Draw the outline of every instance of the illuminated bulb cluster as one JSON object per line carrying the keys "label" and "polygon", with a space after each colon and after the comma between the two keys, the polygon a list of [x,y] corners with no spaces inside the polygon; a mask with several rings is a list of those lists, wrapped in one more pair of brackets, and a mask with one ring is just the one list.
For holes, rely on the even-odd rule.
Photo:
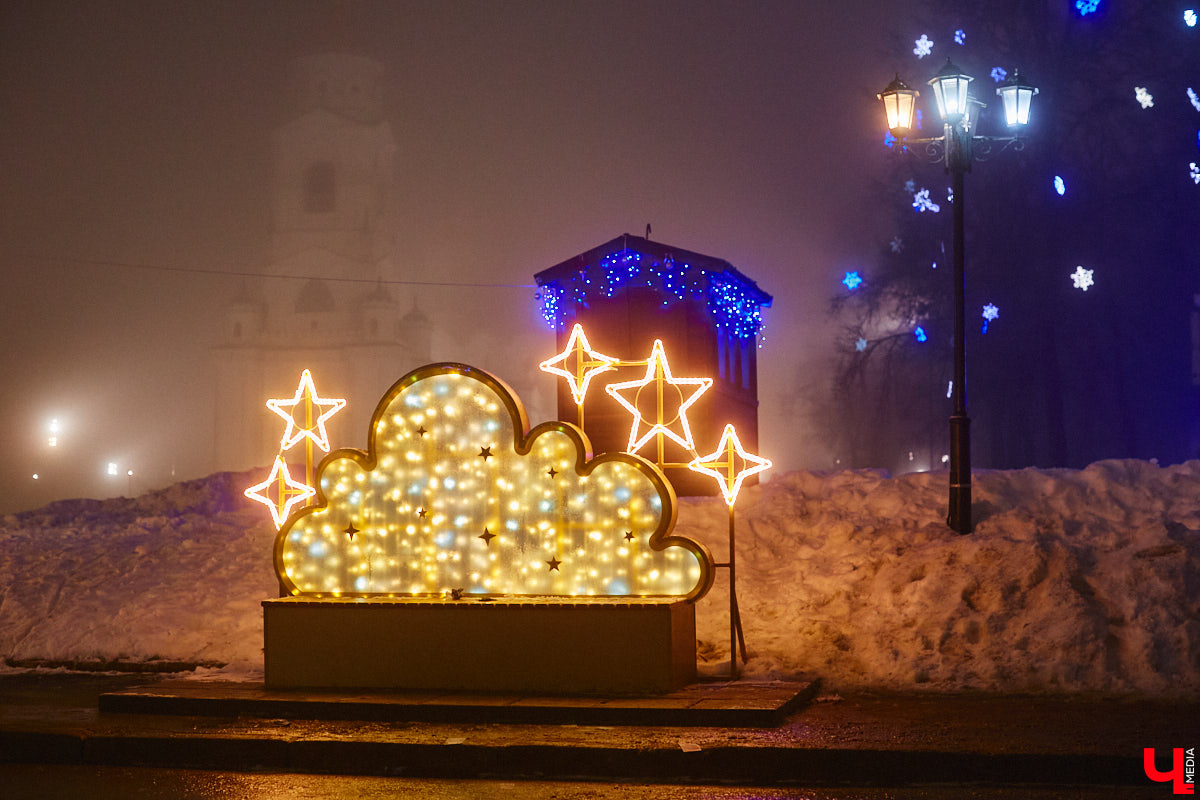
{"label": "illuminated bulb cluster", "polygon": [[764,324],[761,309],[764,304],[761,294],[751,290],[735,275],[711,273],[703,269],[677,262],[670,254],[661,261],[651,262],[633,249],[627,248],[603,258],[599,264],[582,268],[565,282],[557,280],[540,288],[538,294],[542,316],[551,327],[558,327],[564,320],[569,302],[585,308],[591,299],[612,297],[622,288],[635,285],[659,288],[664,296],[663,304],[692,297],[704,298],[717,326],[739,338],[752,338],[760,332]]}
{"label": "illuminated bulb cluster", "polygon": [[319,478],[322,503],[296,516],[281,532],[276,546],[276,568],[284,585],[297,595],[336,596],[530,595],[535,596],[700,596],[710,581],[708,556],[701,546],[681,537],[667,537],[674,522],[674,496],[662,475],[644,460],[624,454],[609,454],[585,463],[584,441],[575,427],[549,422],[526,434],[519,402],[495,378],[461,365],[433,365],[406,376],[390,390],[372,422],[370,453],[344,449],[323,463]]}

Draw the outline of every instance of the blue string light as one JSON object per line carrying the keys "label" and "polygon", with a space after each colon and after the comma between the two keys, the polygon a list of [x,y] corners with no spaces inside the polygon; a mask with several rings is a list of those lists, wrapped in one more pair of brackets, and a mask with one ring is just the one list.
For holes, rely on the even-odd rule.
{"label": "blue string light", "polygon": [[664,297],[662,305],[692,297],[703,298],[717,328],[738,338],[750,339],[762,332],[764,324],[760,294],[752,290],[738,275],[726,273],[716,274],[676,261],[670,254],[660,262],[643,265],[643,255],[627,248],[604,257],[598,265],[585,267],[565,282],[556,281],[542,286],[537,296],[543,317],[552,329],[561,325],[567,312],[568,299],[578,306],[587,307],[588,300],[597,297],[611,298],[624,287],[639,284],[659,289]]}

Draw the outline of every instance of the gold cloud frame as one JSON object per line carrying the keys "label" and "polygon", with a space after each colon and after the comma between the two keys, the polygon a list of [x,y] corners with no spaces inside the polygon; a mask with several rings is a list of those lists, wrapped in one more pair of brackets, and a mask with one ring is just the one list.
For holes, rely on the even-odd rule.
{"label": "gold cloud frame", "polygon": [[505,596],[568,597],[674,597],[694,601],[709,591],[713,577],[713,560],[703,544],[672,533],[677,511],[675,492],[661,471],[646,459],[622,452],[592,457],[590,441],[578,427],[564,422],[546,422],[530,430],[523,406],[507,384],[480,369],[457,363],[438,363],[409,372],[390,388],[373,412],[366,451],[342,448],[327,455],[318,466],[316,504],[294,512],[281,529],[275,542],[275,569],[284,590],[293,595],[325,597],[415,596],[477,598]]}

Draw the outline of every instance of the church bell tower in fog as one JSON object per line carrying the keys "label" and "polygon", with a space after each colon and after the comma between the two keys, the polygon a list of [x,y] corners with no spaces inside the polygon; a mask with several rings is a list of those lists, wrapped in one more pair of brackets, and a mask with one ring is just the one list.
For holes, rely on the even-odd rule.
{"label": "church bell tower in fog", "polygon": [[263,406],[267,398],[293,396],[302,369],[311,369],[320,395],[347,398],[348,408],[328,423],[332,446],[365,447],[370,412],[388,387],[408,370],[429,360],[430,323],[413,304],[405,314],[394,287],[384,283],[400,277],[392,258],[395,137],[384,113],[384,69],[375,59],[349,53],[329,52],[294,59],[289,74],[292,115],[272,133],[272,231],[260,277],[247,282],[225,310],[221,341],[213,350],[216,374],[216,469],[238,469],[269,464],[278,448],[279,419]]}

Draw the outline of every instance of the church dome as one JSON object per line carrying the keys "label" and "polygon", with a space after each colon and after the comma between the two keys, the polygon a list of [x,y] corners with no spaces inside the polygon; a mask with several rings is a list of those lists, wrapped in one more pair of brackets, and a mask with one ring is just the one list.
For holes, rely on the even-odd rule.
{"label": "church dome", "polygon": [[328,285],[325,281],[317,279],[309,279],[296,297],[295,308],[296,313],[334,311],[336,305],[333,295]]}

